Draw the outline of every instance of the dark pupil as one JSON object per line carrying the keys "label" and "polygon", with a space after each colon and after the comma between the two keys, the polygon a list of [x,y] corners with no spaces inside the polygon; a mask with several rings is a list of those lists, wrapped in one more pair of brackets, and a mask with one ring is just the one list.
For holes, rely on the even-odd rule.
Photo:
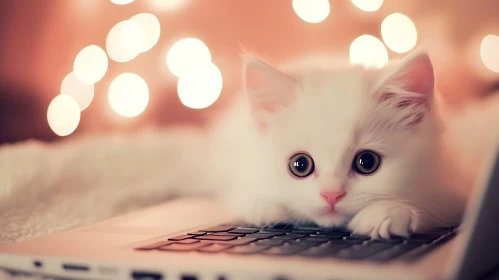
{"label": "dark pupil", "polygon": [[374,167],[376,159],[375,158],[371,153],[364,153],[359,159],[359,165],[365,170],[370,170]]}
{"label": "dark pupil", "polygon": [[294,163],[294,168],[295,166],[296,171],[300,172],[304,172],[307,171],[309,163],[307,159],[305,159],[307,158],[302,156],[302,157],[297,158]]}

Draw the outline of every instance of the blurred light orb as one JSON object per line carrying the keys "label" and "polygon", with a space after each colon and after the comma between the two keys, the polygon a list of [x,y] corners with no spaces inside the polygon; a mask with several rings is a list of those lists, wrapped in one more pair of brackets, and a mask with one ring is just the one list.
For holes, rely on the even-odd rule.
{"label": "blurred light orb", "polygon": [[350,48],[350,62],[355,65],[360,64],[367,68],[380,68],[387,64],[388,60],[388,54],[386,49],[382,42],[377,38],[371,35],[365,34],[358,37],[351,43]]}
{"label": "blurred light orb", "polygon": [[135,117],[141,114],[147,106],[149,101],[149,90],[146,82],[139,75],[132,73],[122,73],[113,80],[110,85],[108,91],[108,100],[111,107],[117,114],[126,117]]}
{"label": "blurred light orb", "polygon": [[61,94],[71,96],[77,103],[81,111],[87,108],[91,102],[94,96],[94,84],[87,84],[83,83],[79,80],[73,72],[71,72],[64,78],[61,84],[60,92]]}
{"label": "blurred light orb", "polygon": [[124,48],[127,49],[127,52],[132,53],[136,56],[142,52],[145,48],[146,41],[145,36],[142,29],[138,24],[138,23],[132,20],[126,20],[121,31],[121,43]]}
{"label": "blurred light orb", "polygon": [[177,85],[177,90],[180,101],[187,107],[194,109],[202,109],[211,106],[219,97],[221,93],[223,82],[222,76],[220,71],[216,65],[211,63],[209,64],[202,65],[192,70],[185,75],[182,75],[179,79]]}
{"label": "blurred light orb", "polygon": [[371,12],[373,12],[379,10],[383,3],[383,0],[351,0],[354,5],[358,8],[364,11]]}
{"label": "blurred light orb", "polygon": [[61,94],[55,97],[51,102],[48,107],[47,114],[47,118],[49,126],[53,132],[59,136],[65,136],[69,135],[75,131],[80,121],[80,108],[75,100],[70,96]]}
{"label": "blurred light orb", "polygon": [[480,49],[480,53],[482,61],[486,67],[490,70],[494,72],[499,73],[499,36],[489,34],[482,39]]}
{"label": "blurred light orb", "polygon": [[119,5],[125,5],[130,3],[134,1],[135,0],[111,0],[112,3]]}
{"label": "blurred light orb", "polygon": [[143,42],[139,42],[143,45],[139,52],[145,52],[149,50],[155,46],[159,39],[160,35],[160,23],[156,16],[152,14],[148,13],[142,13],[134,16],[130,18],[129,22],[134,22],[140,30],[141,33],[139,37],[142,37],[138,40],[143,40]]}
{"label": "blurred light orb", "polygon": [[101,48],[95,45],[90,45],[81,50],[77,55],[75,59],[73,67],[73,71],[80,82],[88,84],[93,84],[97,82],[102,79],[107,71],[108,67],[108,59],[105,51]]}
{"label": "blurred light orb", "polygon": [[166,59],[167,65],[169,69],[176,77],[180,77],[183,75],[188,73],[192,70],[197,68],[202,65],[209,64],[211,63],[211,54],[209,49],[201,40],[194,38],[187,38],[179,41],[174,44],[170,49],[167,54]]}
{"label": "blurred light orb", "polygon": [[109,58],[117,62],[126,62],[132,60],[140,54],[145,47],[146,42],[145,37],[140,26],[135,21],[125,20],[116,24],[109,32],[106,39],[106,48]]}
{"label": "blurred light orb", "polygon": [[381,27],[381,31],[382,37],[386,45],[393,51],[397,53],[405,53],[409,51],[414,48],[417,42],[417,30],[415,25],[411,19],[407,16],[403,14],[399,13],[393,13],[386,17],[382,22]]}
{"label": "blurred light orb", "polygon": [[180,10],[186,6],[188,0],[147,0],[147,3],[149,7],[157,11],[162,12],[175,12]]}
{"label": "blurred light orb", "polygon": [[297,15],[303,20],[310,23],[317,23],[321,22],[327,18],[330,13],[330,5],[328,0],[293,0],[292,3],[293,8]]}

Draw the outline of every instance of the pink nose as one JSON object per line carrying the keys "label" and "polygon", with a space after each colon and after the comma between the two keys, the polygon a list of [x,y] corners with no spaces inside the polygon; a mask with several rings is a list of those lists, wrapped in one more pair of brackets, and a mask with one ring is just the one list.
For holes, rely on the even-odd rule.
{"label": "pink nose", "polygon": [[328,203],[331,207],[335,207],[333,206],[345,195],[345,191],[337,192],[323,191],[325,192],[320,192],[320,194]]}

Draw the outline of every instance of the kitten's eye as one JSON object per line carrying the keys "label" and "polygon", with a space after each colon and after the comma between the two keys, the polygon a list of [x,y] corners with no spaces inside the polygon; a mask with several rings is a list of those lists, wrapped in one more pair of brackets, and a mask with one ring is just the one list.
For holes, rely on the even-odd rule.
{"label": "kitten's eye", "polygon": [[289,161],[289,169],[294,176],[299,177],[301,178],[306,177],[313,173],[314,169],[314,163],[312,158],[308,155],[303,153],[299,153],[291,157]]}
{"label": "kitten's eye", "polygon": [[355,157],[352,164],[352,168],[357,172],[363,175],[369,175],[375,172],[379,167],[381,163],[381,156],[375,152],[370,150],[366,150],[358,153]]}

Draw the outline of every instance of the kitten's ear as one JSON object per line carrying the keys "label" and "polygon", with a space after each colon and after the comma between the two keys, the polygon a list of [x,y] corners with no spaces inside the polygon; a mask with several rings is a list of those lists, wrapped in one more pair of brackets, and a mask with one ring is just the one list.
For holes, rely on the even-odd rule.
{"label": "kitten's ear", "polygon": [[385,103],[391,106],[407,115],[402,119],[410,126],[420,123],[423,119],[425,115],[429,110],[433,99],[434,85],[434,75],[432,63],[428,55],[424,52],[418,52],[405,58],[383,78],[377,84],[374,91],[375,99],[382,103]]}
{"label": "kitten's ear", "polygon": [[253,57],[245,57],[244,60],[243,78],[244,82],[244,89],[248,97],[254,112],[258,114],[262,113],[266,114],[275,112],[282,108],[287,106],[294,100],[296,88],[295,82],[288,76],[260,60]]}

